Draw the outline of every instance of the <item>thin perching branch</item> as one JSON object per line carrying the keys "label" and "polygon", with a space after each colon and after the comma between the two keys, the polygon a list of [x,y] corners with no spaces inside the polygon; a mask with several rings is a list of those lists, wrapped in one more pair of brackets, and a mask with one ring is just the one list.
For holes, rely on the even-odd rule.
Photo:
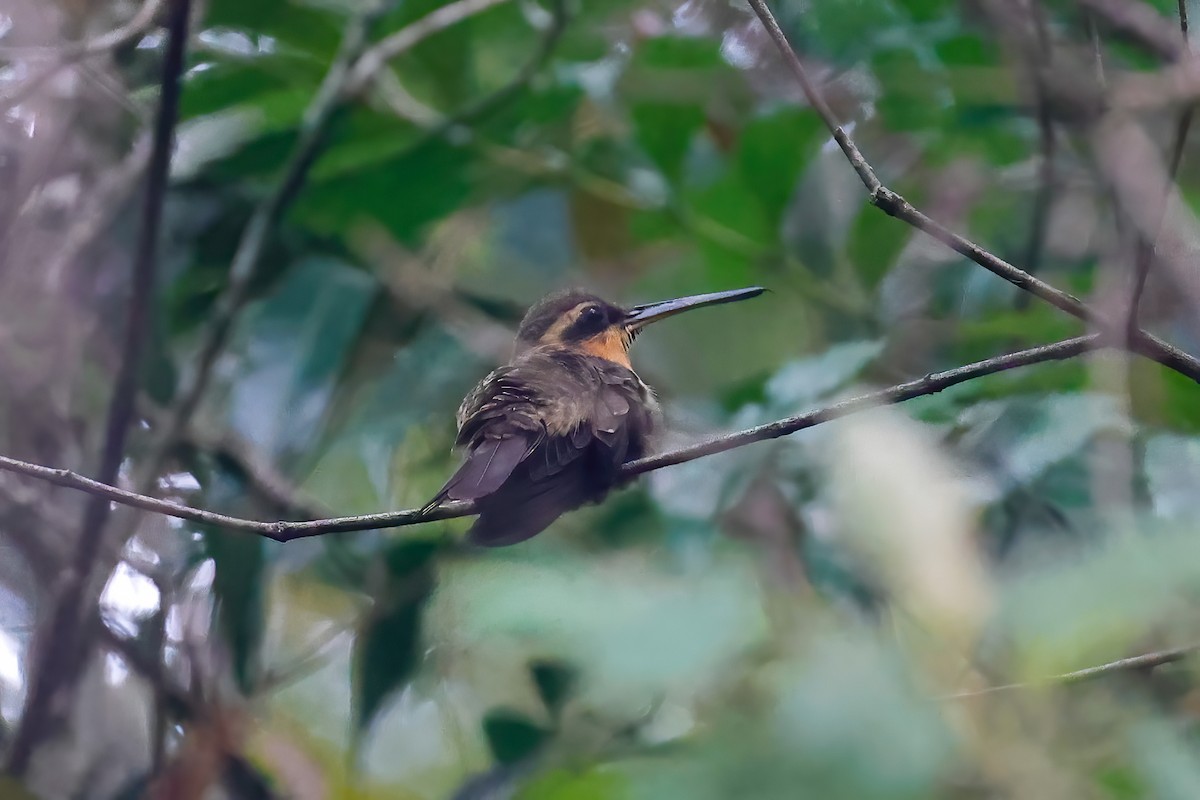
{"label": "thin perching branch", "polygon": [[[913,206],[901,195],[882,184],[871,165],[861,153],[851,138],[837,122],[835,116],[813,84],[782,29],[764,0],[748,1],[796,79],[809,103],[820,117],[868,192],[870,202],[888,214],[923,232],[996,275],[1066,312],[1105,331],[1122,329],[1101,318],[1077,298],[1020,269],[934,221]],[[1200,383],[1200,360],[1178,349],[1153,335],[1139,329],[1130,334],[1130,349],[1182,374]]]}
{"label": "thin perching branch", "polygon": [[962,692],[946,696],[944,700],[963,700],[1016,690],[1025,690],[1057,685],[1070,685],[1116,674],[1145,671],[1182,660],[1195,653],[1200,647],[1196,645],[1190,645],[1128,657],[1035,681],[1004,684],[971,691]]}
{"label": "thin perching branch", "polygon": [[[168,37],[162,70],[160,102],[155,126],[139,236],[134,260],[132,290],[119,369],[108,412],[98,477],[101,483],[115,484],[123,458],[128,431],[134,420],[143,345],[152,313],[160,226],[178,111],[191,0],[174,0],[168,20]],[[19,728],[9,754],[8,770],[15,775],[24,774],[35,747],[45,735],[53,696],[78,668],[77,648],[83,623],[83,598],[99,551],[111,505],[102,497],[95,496],[86,504],[74,563],[66,575],[34,668],[28,672],[34,678]]]}
{"label": "thin perching branch", "polygon": [[[675,450],[626,463],[619,472],[619,478],[626,480],[648,472],[759,442],[792,434],[859,411],[933,394],[955,385],[989,375],[1032,364],[1068,359],[1078,356],[1097,343],[1098,334],[1077,337],[984,360],[848,399],[824,408],[715,438]],[[474,513],[474,504],[467,502],[446,503],[426,512],[411,510],[306,521],[255,521],[212,512],[124,490],[79,475],[69,470],[52,468],[0,456],[0,470],[15,472],[63,487],[86,492],[116,503],[181,519],[259,535],[281,542],[333,533],[399,527],[466,516]]]}

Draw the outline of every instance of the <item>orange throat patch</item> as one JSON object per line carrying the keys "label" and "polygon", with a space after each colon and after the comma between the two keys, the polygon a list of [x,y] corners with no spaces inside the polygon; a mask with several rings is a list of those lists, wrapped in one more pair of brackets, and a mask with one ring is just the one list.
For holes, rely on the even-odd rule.
{"label": "orange throat patch", "polygon": [[611,328],[582,342],[580,348],[584,353],[614,362],[632,370],[632,366],[629,356],[629,348],[630,338],[619,328]]}

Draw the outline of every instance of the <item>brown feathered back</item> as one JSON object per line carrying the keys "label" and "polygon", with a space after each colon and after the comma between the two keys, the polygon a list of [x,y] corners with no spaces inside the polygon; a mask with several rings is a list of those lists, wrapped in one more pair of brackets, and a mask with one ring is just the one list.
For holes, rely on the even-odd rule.
{"label": "brown feathered back", "polygon": [[458,445],[467,450],[464,463],[430,505],[446,500],[475,500],[480,513],[469,533],[469,540],[485,546],[509,545],[535,536],[565,512],[604,497],[613,486],[621,463],[644,456],[658,421],[658,407],[650,390],[631,370],[619,364],[556,346],[537,346],[491,373],[467,396],[458,412]]}

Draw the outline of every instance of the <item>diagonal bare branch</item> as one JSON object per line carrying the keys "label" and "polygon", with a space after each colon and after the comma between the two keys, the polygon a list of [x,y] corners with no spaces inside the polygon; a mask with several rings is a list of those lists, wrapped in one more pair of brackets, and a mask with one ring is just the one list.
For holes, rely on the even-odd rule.
{"label": "diagonal bare branch", "polygon": [[[1125,327],[1101,318],[1077,298],[1018,268],[923,214],[898,193],[883,185],[870,164],[837,121],[833,113],[813,84],[782,29],[764,0],[749,0],[750,5],[780,52],[813,109],[817,112],[869,193],[870,202],[888,214],[927,234],[982,267],[1020,288],[1103,331],[1112,333],[1123,332]],[[1200,360],[1180,350],[1151,334],[1139,329],[1130,334],[1131,349],[1200,383]]]}
{"label": "diagonal bare branch", "polygon": [[510,0],[458,0],[434,10],[387,37],[364,52],[355,64],[344,87],[346,94],[356,94],[364,89],[387,64],[391,60],[419,44],[435,34],[451,27],[473,16]]}
{"label": "diagonal bare branch", "polygon": [[151,27],[163,6],[164,0],[144,0],[143,4],[131,19],[123,25],[99,36],[63,47],[0,47],[0,60],[38,60],[53,59],[53,62],[28,77],[16,86],[15,91],[0,97],[0,111],[5,111],[19,104],[62,70],[79,62],[123,46],[141,36]]}
{"label": "diagonal bare branch", "polygon": [[[1147,236],[1140,237],[1135,267],[1135,278],[1129,306],[1128,319],[1129,328],[1134,331],[1139,325],[1139,311],[1150,269],[1157,256],[1157,233],[1153,239]],[[1173,183],[1181,165],[1186,142],[1195,109],[1194,105],[1189,105],[1181,113],[1176,124],[1168,167],[1168,177]],[[1177,56],[1181,57],[1189,53],[1188,38],[1189,24],[1186,0],[1178,0],[1178,15],[1182,46]],[[1160,234],[1165,214],[1161,214],[1157,227]]]}
{"label": "diagonal bare branch", "polygon": [[131,42],[145,33],[153,24],[164,4],[164,0],[145,0],[138,10],[128,21],[116,28],[88,39],[63,46],[31,47],[11,46],[0,46],[0,59],[13,60],[57,60],[65,63],[101,54]]}
{"label": "diagonal bare branch", "polygon": [[[1080,5],[1102,21],[1110,29],[1129,38],[1160,58],[1173,62],[1186,54],[1186,48],[1172,25],[1168,24],[1152,5],[1138,0],[1079,0]],[[1186,20],[1186,9],[1181,14],[1181,19]],[[1180,8],[1186,0],[1179,0]]]}
{"label": "diagonal bare branch", "polygon": [[1031,682],[1012,683],[988,687],[978,690],[957,693],[942,698],[946,700],[965,700],[1000,693],[1059,685],[1080,683],[1111,675],[1134,672],[1144,672],[1168,664],[1180,661],[1196,653],[1200,646],[1190,645],[1128,657]]}

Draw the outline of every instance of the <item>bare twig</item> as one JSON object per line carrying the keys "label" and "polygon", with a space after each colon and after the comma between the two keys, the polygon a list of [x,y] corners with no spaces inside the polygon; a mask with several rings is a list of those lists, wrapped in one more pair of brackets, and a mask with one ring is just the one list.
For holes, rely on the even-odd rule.
{"label": "bare twig", "polygon": [[388,61],[409,50],[433,35],[455,25],[468,18],[510,0],[459,0],[441,7],[412,22],[365,51],[354,66],[344,86],[346,94],[356,94],[364,89],[386,65]]}
{"label": "bare twig", "polygon": [[[523,90],[547,62],[566,29],[568,19],[565,0],[551,0],[551,22],[546,28],[539,44],[528,60],[509,81],[494,91],[472,102],[459,110],[431,122],[424,132],[405,148],[401,156],[412,153],[468,123],[482,118],[503,105]],[[385,80],[376,80],[385,99],[394,99],[394,88]],[[397,107],[389,101],[389,107],[403,118],[411,119],[411,109]]]}
{"label": "bare twig", "polygon": [[[864,394],[818,410],[780,420],[625,464],[618,475],[624,479],[761,441],[782,437],[847,415],[883,404],[895,403],[936,393],[952,386],[988,375],[1032,364],[1073,358],[1084,352],[1099,340],[1095,334],[1011,353],[920,378],[879,391]],[[0,456],[0,470],[15,472],[68,488],[87,492],[117,503],[186,520],[259,535],[281,542],[333,533],[406,526],[474,514],[474,504],[465,502],[443,504],[426,513],[410,510],[308,521],[254,521],[198,509],[124,490],[92,480],[65,469],[56,469]]]}
{"label": "bare twig", "polygon": [[146,0],[135,15],[124,25],[91,39],[61,47],[0,47],[0,60],[34,60],[55,59],[53,63],[31,75],[19,84],[11,95],[0,97],[0,110],[6,110],[20,103],[62,70],[78,62],[104,53],[122,46],[142,35],[149,29],[158,15],[164,0]]}
{"label": "bare twig", "polygon": [[[1037,36],[1038,50],[1034,70],[1034,82],[1037,104],[1037,119],[1040,137],[1039,183],[1031,212],[1030,235],[1025,254],[1025,268],[1031,274],[1038,272],[1049,227],[1049,218],[1057,188],[1056,162],[1056,134],[1044,82],[1044,71],[1049,68],[1052,43],[1046,21],[1036,3],[1030,2],[1030,11]],[[1031,294],[1022,292],[1016,299],[1016,307],[1021,310],[1028,306]]]}
{"label": "bare twig", "polygon": [[187,718],[196,715],[196,702],[186,689],[177,685],[168,675],[161,662],[149,655],[137,642],[118,635],[98,618],[92,622],[96,627],[98,639],[120,657],[132,670],[154,685],[156,694],[163,699],[171,716]]}
{"label": "bare twig", "polygon": [[[1135,267],[1135,279],[1128,310],[1128,324],[1130,331],[1139,328],[1139,311],[1150,269],[1156,257],[1157,234],[1154,239],[1144,236],[1140,237]],[[1190,105],[1179,115],[1173,140],[1167,177],[1173,182],[1180,167],[1194,111],[1194,105]],[[1189,25],[1186,0],[1178,0],[1179,25],[1182,43],[1181,55],[1188,53],[1188,35]],[[1161,228],[1165,212],[1160,216],[1158,228]]]}
{"label": "bare twig", "polygon": [[[1138,0],[1079,0],[1080,4],[1116,32],[1124,35],[1164,60],[1175,61],[1186,54],[1186,46],[1181,41],[1173,25],[1168,24],[1152,5]],[[1186,20],[1186,10],[1181,17]],[[1179,0],[1181,7],[1186,0]]]}
{"label": "bare twig", "polygon": [[154,22],[165,0],[144,0],[137,12],[124,24],[107,32],[85,40],[61,46],[32,47],[12,46],[0,46],[0,59],[11,60],[57,60],[64,61],[77,60],[102,53],[122,46],[141,36]]}
{"label": "bare twig", "polygon": [[231,464],[243,477],[250,489],[273,510],[292,519],[317,519],[329,516],[328,510],[306,497],[281,473],[251,446],[235,437],[227,436],[211,439],[192,433],[187,438],[184,444],[191,445]]}
{"label": "bare twig", "polygon": [[[168,176],[179,102],[191,0],[174,0],[168,23],[169,33],[162,71],[160,103],[155,128],[139,237],[133,268],[133,285],[120,364],[106,422],[105,437],[98,474],[102,483],[115,483],[124,454],[126,437],[134,419],[142,350],[153,302],[160,223]],[[85,510],[74,563],[67,573],[31,675],[35,678],[9,755],[8,770],[18,776],[24,773],[35,748],[46,733],[52,698],[77,670],[80,660],[77,653],[83,618],[82,602],[100,547],[111,505],[101,497],[94,497]]]}
{"label": "bare twig", "polygon": [[1013,683],[988,687],[983,689],[958,693],[946,696],[944,700],[962,700],[1016,690],[1025,690],[1050,686],[1077,683],[1111,675],[1132,672],[1146,671],[1168,664],[1180,661],[1197,652],[1200,646],[1192,645],[1129,657],[1031,682]]}
{"label": "bare twig", "polygon": [[[888,214],[931,236],[985,269],[1062,310],[1105,331],[1118,331],[1124,328],[1099,317],[1077,298],[1029,274],[943,226],[922,213],[900,195],[882,184],[869,163],[846,132],[839,126],[834,115],[809,78],[805,69],[764,0],[748,0],[751,6],[780,52],[811,105],[821,118],[869,193],[870,202]],[[1200,383],[1200,360],[1168,344],[1152,334],[1137,329],[1131,336],[1130,349],[1175,370]]]}
{"label": "bare twig", "polygon": [[114,169],[99,180],[63,236],[61,244],[48,256],[43,268],[47,285],[56,287],[60,285],[69,268],[87,251],[121,210],[148,164],[152,150],[152,136],[144,135],[135,140],[128,154]]}

